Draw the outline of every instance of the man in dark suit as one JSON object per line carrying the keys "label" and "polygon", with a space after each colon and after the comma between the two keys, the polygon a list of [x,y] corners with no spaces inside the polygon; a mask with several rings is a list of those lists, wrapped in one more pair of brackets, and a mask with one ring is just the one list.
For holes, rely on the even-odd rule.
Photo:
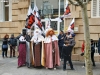
{"label": "man in dark suit", "polygon": [[62,55],[62,49],[64,42],[64,32],[62,31],[60,31],[60,34],[58,36],[58,41],[59,49],[59,53],[61,60],[63,58]]}
{"label": "man in dark suit", "polygon": [[[14,37],[14,34],[11,35],[11,38],[9,39],[9,45],[10,45],[10,58],[12,57],[12,54],[13,54],[13,57],[15,57],[15,49],[17,45],[17,39]],[[13,52],[13,53],[12,52]]]}

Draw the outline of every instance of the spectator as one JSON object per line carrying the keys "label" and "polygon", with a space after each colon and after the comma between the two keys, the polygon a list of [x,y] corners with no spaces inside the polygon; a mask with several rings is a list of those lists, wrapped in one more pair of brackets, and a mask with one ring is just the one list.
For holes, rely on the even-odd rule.
{"label": "spectator", "polygon": [[59,36],[58,34],[58,39],[59,51],[60,58],[62,58],[62,49],[64,42],[64,32],[62,31],[61,30]]}
{"label": "spectator", "polygon": [[68,40],[71,35],[72,35],[73,39],[75,36],[75,34],[69,31],[65,33],[64,41]]}
{"label": "spectator", "polygon": [[10,39],[9,39],[10,51],[10,59],[12,56],[12,51],[13,53],[13,57],[15,57],[15,49],[17,45],[17,40],[14,36],[14,34],[12,34]]}
{"label": "spectator", "polygon": [[66,32],[64,37],[64,41],[68,40],[69,36],[70,36],[70,32]]}
{"label": "spectator", "polygon": [[91,39],[91,59],[94,67],[95,65],[96,67],[94,59],[95,48],[93,43],[94,43],[93,39]]}
{"label": "spectator", "polygon": [[66,62],[69,61],[70,66],[71,70],[74,70],[73,65],[71,59],[71,50],[72,48],[69,42],[70,41],[65,41],[65,45],[64,45],[62,50],[62,54],[64,58],[63,70],[66,70]]}
{"label": "spectator", "polygon": [[[74,39],[75,35],[73,34],[68,35],[68,38],[65,40],[68,41],[69,41],[69,45],[71,46],[71,54],[73,49],[73,48],[75,45],[76,44]],[[71,56],[70,55],[70,57],[71,57]],[[69,65],[69,64],[68,63],[68,65]]]}
{"label": "spectator", "polygon": [[[94,68],[96,66],[95,63],[94,58],[95,48],[93,42],[94,44],[93,39],[91,39],[91,60],[93,64]],[[83,67],[86,65],[84,64],[85,65],[81,67]],[[84,47],[85,49],[85,44]],[[84,43],[83,42],[83,44],[84,44]],[[83,51],[84,53],[84,50]]]}
{"label": "spectator", "polygon": [[70,45],[72,49],[71,48],[71,52],[76,43],[75,44],[74,36],[76,35],[72,34],[71,34],[67,40],[68,42],[69,40],[69,45]]}
{"label": "spectator", "polygon": [[5,57],[7,57],[8,45],[8,40],[9,36],[10,35],[6,34],[3,39],[2,48],[2,55],[3,59],[5,54]]}
{"label": "spectator", "polygon": [[[81,50],[82,54],[81,52],[81,56],[85,55],[84,54],[85,49],[84,51],[85,48],[85,40],[83,40]],[[84,65],[81,67],[84,68],[85,66],[85,62]]]}
{"label": "spectator", "polygon": [[81,49],[81,53],[82,51],[81,56],[83,56],[84,55],[85,43],[84,39],[83,41]]}

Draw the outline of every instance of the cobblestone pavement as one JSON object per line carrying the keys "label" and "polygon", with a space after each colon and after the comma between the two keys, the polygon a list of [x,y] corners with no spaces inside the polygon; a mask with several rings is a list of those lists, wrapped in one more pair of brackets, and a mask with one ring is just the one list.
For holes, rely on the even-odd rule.
{"label": "cobblestone pavement", "polygon": [[[73,63],[75,70],[70,70],[70,68],[71,67],[67,66],[67,70],[65,71],[62,70],[62,64],[61,66],[56,69],[58,70],[52,70],[43,68],[39,69],[34,68],[32,67],[33,68],[28,68],[24,66],[20,68],[17,68],[17,58],[16,57],[14,58],[5,58],[3,59],[0,54],[0,75],[85,75],[85,68],[82,68],[83,62],[75,61],[73,61]],[[100,75],[100,62],[97,62],[96,65],[96,67],[93,67],[93,70],[94,74],[92,75]]]}

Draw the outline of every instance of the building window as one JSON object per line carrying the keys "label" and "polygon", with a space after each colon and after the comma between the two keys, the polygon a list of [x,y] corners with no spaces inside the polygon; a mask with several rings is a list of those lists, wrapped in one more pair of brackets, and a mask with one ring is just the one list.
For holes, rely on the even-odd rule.
{"label": "building window", "polygon": [[52,29],[57,30],[57,21],[51,21],[51,27]]}
{"label": "building window", "polygon": [[100,18],[100,0],[92,0],[91,9],[91,17],[94,18]]}
{"label": "building window", "polygon": [[5,14],[4,12],[5,20],[5,21],[9,21],[9,2],[4,2],[4,8]]}
{"label": "building window", "polygon": [[31,7],[33,11],[34,8],[34,0],[31,0]]}
{"label": "building window", "polygon": [[64,13],[64,0],[60,0],[60,15],[63,15]]}
{"label": "building window", "polygon": [[64,21],[63,21],[61,22],[60,23],[60,30],[64,30]]}
{"label": "building window", "polygon": [[6,21],[12,21],[12,1],[10,0],[6,0],[8,1],[1,1],[0,4],[0,11],[1,9],[0,16],[0,20],[1,22]]}

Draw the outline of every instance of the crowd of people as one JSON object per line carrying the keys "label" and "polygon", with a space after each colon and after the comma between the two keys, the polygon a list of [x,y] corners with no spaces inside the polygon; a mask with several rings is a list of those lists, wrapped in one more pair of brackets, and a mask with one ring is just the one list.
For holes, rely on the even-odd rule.
{"label": "crowd of people", "polygon": [[[24,65],[26,65],[29,69],[29,67],[34,66],[36,68],[41,67],[45,67],[47,69],[56,69],[58,65],[59,67],[61,64],[61,59],[63,62],[63,70],[66,70],[66,63],[68,63],[71,69],[71,70],[75,70],[74,69],[71,59],[71,55],[73,48],[75,45],[76,44],[74,39],[75,35],[74,33],[68,32],[65,33],[62,31],[61,30],[58,36],[58,38],[56,35],[53,29],[51,28],[49,28],[48,31],[45,32],[45,36],[43,36],[41,30],[37,29],[34,32],[32,37],[31,32],[28,32],[27,29],[22,29],[22,34],[21,34],[17,37],[15,38],[13,33],[9,39],[9,35],[7,33],[4,37],[2,45],[2,57],[4,58],[9,56],[7,56],[8,46],[10,49],[10,58],[15,57],[15,50],[17,45],[18,49],[18,67],[16,68],[19,68],[23,66]],[[95,66],[94,57],[94,50],[93,41],[91,38],[91,57],[93,64],[93,66]],[[80,55],[84,55],[85,42],[83,40],[82,49],[82,54]],[[99,38],[98,47],[100,44],[100,40]],[[62,60],[63,59],[65,60]],[[85,64],[84,65],[85,67]]]}
{"label": "crowd of people", "polygon": [[2,48],[2,55],[3,59],[5,56],[7,59],[8,55],[7,57],[8,46],[9,44],[10,50],[10,59],[12,56],[15,57],[15,49],[17,45],[17,40],[14,36],[14,35],[13,33],[9,39],[9,35],[7,34],[6,34],[3,39]]}
{"label": "crowd of people", "polygon": [[[6,34],[4,37],[2,45],[2,56],[3,58],[8,57],[7,54],[8,47],[10,47],[10,58],[15,57],[15,49],[17,45],[18,47],[18,68],[23,66],[24,65],[28,66],[26,67],[31,67],[31,65],[35,67],[39,67],[44,66],[46,69],[51,68],[56,69],[58,65],[59,67],[60,65],[60,60],[63,59],[64,59],[64,61],[63,65],[65,66],[65,62],[68,61],[69,61],[70,66],[71,64],[71,69],[74,69],[71,61],[71,53],[72,49],[75,44],[74,38],[73,40],[71,33],[69,36],[67,33],[65,35],[62,30],[59,35],[58,34],[58,38],[56,35],[53,29],[51,28],[49,28],[47,32],[46,30],[45,36],[46,37],[44,37],[39,29],[36,29],[34,32],[32,37],[30,36],[30,32],[27,32],[27,29],[22,29],[22,34],[21,34],[17,37],[15,38],[13,33],[9,39],[9,35]],[[68,57],[69,59],[67,60],[64,52],[63,54],[64,49],[65,50],[64,46],[67,46],[65,42],[69,41],[68,46],[70,45],[70,48],[68,56],[70,57]],[[65,70],[66,68],[64,67],[63,69]]]}

